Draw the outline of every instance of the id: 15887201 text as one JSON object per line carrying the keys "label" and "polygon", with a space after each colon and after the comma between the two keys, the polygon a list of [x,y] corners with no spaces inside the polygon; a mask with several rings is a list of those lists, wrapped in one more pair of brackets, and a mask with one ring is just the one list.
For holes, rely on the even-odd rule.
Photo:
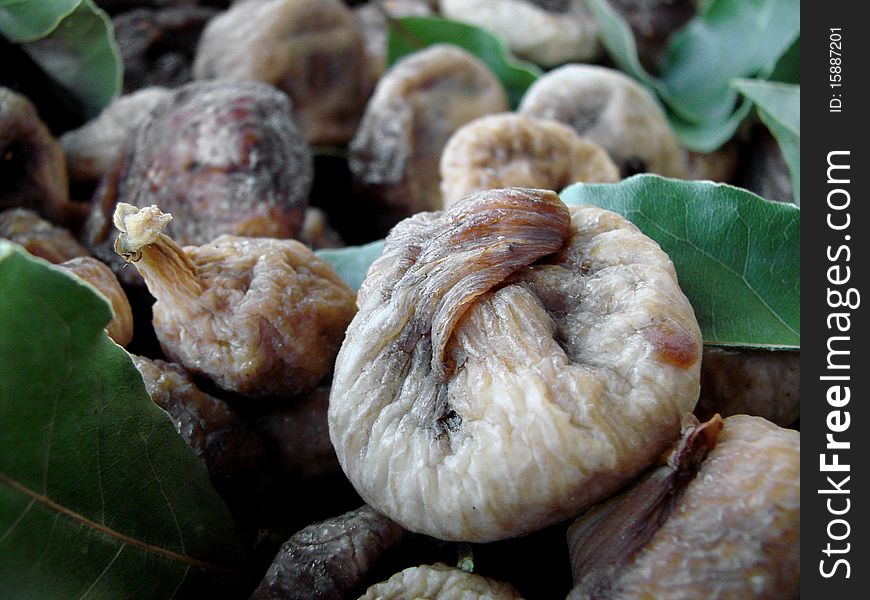
{"label": "id: 15887201 text", "polygon": [[842,27],[829,28],[829,85],[831,89],[831,94],[828,108],[831,113],[842,113],[843,103],[843,42]]}

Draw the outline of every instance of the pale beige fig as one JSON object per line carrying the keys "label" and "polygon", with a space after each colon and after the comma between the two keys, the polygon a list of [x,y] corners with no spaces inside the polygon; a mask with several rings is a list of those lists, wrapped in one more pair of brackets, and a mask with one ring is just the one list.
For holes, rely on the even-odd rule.
{"label": "pale beige fig", "polygon": [[95,255],[108,263],[125,283],[142,285],[133,269],[125,269],[113,250],[114,236],[112,216],[118,201],[145,207],[156,203],[179,218],[166,231],[182,244],[204,245],[222,234],[250,237],[294,238],[300,233],[313,177],[313,167],[310,149],[293,121],[287,96],[270,86],[255,82],[201,82],[190,84],[173,91],[171,98],[159,104],[127,140],[113,163],[105,173],[92,199],[91,211],[85,226],[84,239]]}
{"label": "pale beige fig", "polygon": [[409,529],[446,540],[489,541],[526,534],[571,517],[617,490],[654,461],[679,434],[681,415],[692,410],[698,396],[701,337],[692,309],[679,287],[673,265],[660,247],[619,215],[589,206],[567,208],[552,191],[512,188],[474,193],[444,212],[422,213],[394,227],[358,294],[359,311],[349,327],[336,363],[329,409],[330,436],[345,474],[367,503]]}
{"label": "pale beige fig", "polygon": [[81,216],[81,208],[70,202],[65,160],[61,147],[38,114],[33,104],[24,96],[0,85],[0,183],[0,210],[12,208],[26,208],[37,212],[52,222],[63,223]]}
{"label": "pale beige fig", "polygon": [[659,598],[694,600],[698,598],[753,598],[774,600],[799,597],[800,569],[800,433],[777,426],[761,418],[737,414],[722,421],[717,415],[708,423],[690,425],[664,465],[651,470],[625,491],[588,511],[569,528],[568,537],[575,583],[569,599],[621,600]]}
{"label": "pale beige fig", "polygon": [[159,87],[149,87],[128,95],[119,97],[103,110],[98,117],[79,128],[61,136],[60,143],[65,153],[67,168],[70,178],[76,181],[97,181],[116,159],[128,137],[149,115],[154,108],[172,96],[172,92],[167,88]]}
{"label": "pale beige fig", "polygon": [[603,149],[595,144],[582,138],[571,128],[558,122],[512,113],[505,113],[479,118],[461,127],[448,141],[440,160],[441,189],[444,207],[448,207],[472,192],[505,187],[528,187],[560,191],[574,182],[608,183],[619,181],[619,170]]}
{"label": "pale beige fig", "polygon": [[357,193],[365,197],[381,231],[385,233],[399,220],[421,211],[439,209],[441,205],[439,182],[439,163],[442,151],[451,135],[460,127],[478,117],[509,110],[503,86],[485,64],[466,51],[451,45],[436,45],[410,55],[397,62],[381,79],[369,104],[359,130],[350,146],[349,164]]}
{"label": "pale beige fig", "polygon": [[598,37],[599,29],[594,19],[586,9],[583,0],[439,0],[439,7],[445,17],[470,23],[491,31],[503,37],[514,54],[546,67],[551,67],[570,62],[586,62],[594,60],[600,52],[601,48]]}
{"label": "pale beige fig", "polygon": [[410,598],[436,600],[515,600],[522,597],[511,585],[439,563],[432,565],[424,565],[403,570],[385,581],[369,588],[364,595],[360,596],[360,600],[404,600]]}
{"label": "pale beige fig", "polygon": [[524,114],[555,120],[570,125],[577,133],[602,146],[619,166],[623,177],[642,172],[649,172],[670,177],[687,178],[689,174],[687,153],[679,143],[662,110],[650,93],[629,77],[616,70],[598,66],[572,64],[550,71],[536,81],[525,94],[518,110]]}
{"label": "pale beige fig", "polygon": [[385,552],[396,546],[410,535],[405,529],[366,506],[328,520],[310,525],[292,536],[280,549],[262,581],[251,596],[251,600],[265,600],[347,598],[365,579]]}
{"label": "pale beige fig", "polygon": [[107,327],[108,334],[119,345],[126,346],[132,341],[134,330],[132,310],[128,298],[111,269],[100,261],[91,257],[85,256],[71,259],[61,263],[58,266],[90,284],[111,304],[113,316]]}
{"label": "pale beige fig", "polygon": [[355,307],[353,293],[329,265],[298,241],[221,236],[208,244],[182,248],[162,232],[172,218],[155,206],[140,209],[120,202],[114,216],[114,224],[121,232],[116,241],[117,253],[134,263],[156,301],[153,307],[153,325],[165,355],[193,373],[205,375],[223,389],[247,396],[291,396],[312,389],[329,371]]}
{"label": "pale beige fig", "polygon": [[310,144],[345,144],[354,134],[372,86],[363,39],[351,10],[338,0],[248,0],[236,4],[210,22],[201,36],[194,65],[194,76],[198,79],[258,80],[271,84],[285,92],[292,100],[295,119]]}
{"label": "pale beige fig", "polygon": [[704,347],[701,368],[701,393],[695,412],[699,418],[706,419],[717,413],[723,416],[746,414],[762,417],[782,427],[790,427],[800,416],[800,351],[775,351],[752,349],[734,349],[715,347]]}
{"label": "pale beige fig", "polygon": [[432,16],[433,12],[428,0],[371,0],[354,8],[355,19],[364,39],[372,79],[376,81],[385,72],[387,65],[387,47],[389,18],[420,17]]}
{"label": "pale beige fig", "polygon": [[0,212],[0,238],[7,239],[22,246],[31,254],[57,264],[80,256],[89,256],[89,252],[79,243],[67,229],[54,225],[43,219],[34,211],[21,208],[14,208]]}

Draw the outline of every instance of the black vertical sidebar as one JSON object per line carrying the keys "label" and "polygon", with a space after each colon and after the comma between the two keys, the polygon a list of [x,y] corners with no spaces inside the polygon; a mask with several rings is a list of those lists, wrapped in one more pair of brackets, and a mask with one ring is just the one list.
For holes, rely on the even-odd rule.
{"label": "black vertical sidebar", "polygon": [[870,360],[863,344],[870,342],[866,314],[870,307],[870,289],[867,284],[868,239],[870,235],[870,172],[867,111],[870,107],[866,74],[870,65],[870,29],[862,15],[864,3],[838,0],[805,3],[802,22],[808,25],[801,33],[802,142],[801,149],[801,294],[802,300],[801,385],[801,593],[804,598],[865,599],[870,588],[870,533],[867,526],[870,492],[870,430],[866,429],[870,418]]}

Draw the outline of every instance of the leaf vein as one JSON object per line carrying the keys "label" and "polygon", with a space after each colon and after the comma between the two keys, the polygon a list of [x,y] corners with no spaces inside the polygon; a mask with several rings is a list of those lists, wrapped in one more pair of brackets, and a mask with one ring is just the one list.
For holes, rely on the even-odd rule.
{"label": "leaf vein", "polygon": [[757,291],[753,285],[734,268],[723,261],[719,258],[711,254],[691,240],[679,238],[677,235],[668,230],[663,228],[652,220],[646,217],[650,223],[650,227],[654,227],[663,233],[662,234],[678,242],[687,244],[696,251],[735,276],[741,279],[748,289],[768,312],[792,334],[799,338],[797,331],[778,314],[768,303],[763,296]]}
{"label": "leaf vein", "polygon": [[178,592],[181,588],[183,584],[187,579],[190,569],[190,564],[185,569],[184,573],[182,575],[178,584],[169,597],[168,600],[173,600],[176,596]]}
{"label": "leaf vein", "polygon": [[233,570],[163,548],[126,535],[57,503],[53,500],[25,486],[4,473],[0,472],[0,481],[19,493],[23,493],[47,508],[76,522],[81,526],[90,528],[109,537],[148,553],[152,554],[190,566],[194,566],[207,571],[220,572],[237,577],[244,575]]}
{"label": "leaf vein", "polygon": [[102,429],[102,420],[105,404],[103,381],[99,380],[99,386],[100,392],[98,397],[100,403],[100,407],[96,430],[96,456],[97,482],[100,499],[101,510],[100,511],[100,522],[105,524],[106,504],[103,486],[102,463],[102,451],[101,447]]}
{"label": "leaf vein", "polygon": [[158,475],[151,460],[149,452],[149,445],[148,440],[141,430],[139,432],[144,444],[144,455],[151,473],[166,504],[178,534],[179,540],[179,544],[183,553],[186,553],[185,546],[184,537],[173,506],[167,495]]}
{"label": "leaf vein", "polygon": [[[28,573],[40,572],[39,567],[49,550],[59,518],[59,514],[55,514],[54,518],[45,543],[39,556],[37,559],[31,561],[30,568]],[[34,581],[34,578],[28,575],[27,580]]]}
{"label": "leaf vein", "polygon": [[31,499],[31,500],[22,512],[18,516],[15,520],[7,529],[0,538],[0,542],[3,542],[17,527],[20,522],[29,511],[35,503],[35,499]]}
{"label": "leaf vein", "polygon": [[116,561],[126,546],[121,544],[115,554],[103,570],[84,593],[78,599],[82,600],[90,594],[99,582],[107,573]]}

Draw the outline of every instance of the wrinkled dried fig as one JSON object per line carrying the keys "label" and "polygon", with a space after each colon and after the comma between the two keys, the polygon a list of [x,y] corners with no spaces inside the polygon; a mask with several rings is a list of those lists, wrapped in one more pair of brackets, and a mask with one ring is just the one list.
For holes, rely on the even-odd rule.
{"label": "wrinkled dried fig", "polygon": [[211,476],[221,489],[235,480],[255,471],[267,463],[265,449],[257,436],[227,403],[200,390],[180,365],[134,355],[130,356],[143,378],[146,389],[154,402],[169,414],[177,431],[206,465]]}
{"label": "wrinkled dried fig", "polygon": [[512,113],[505,113],[479,118],[461,127],[448,141],[440,161],[441,189],[444,207],[448,207],[472,192],[505,187],[527,187],[560,191],[573,182],[618,182],[619,170],[603,149],[579,136],[569,127],[558,122]]}
{"label": "wrinkled dried fig", "polygon": [[405,569],[383,582],[370,587],[360,600],[400,600],[410,598],[422,598],[444,600],[512,600],[521,598],[520,594],[509,584],[497,581],[439,563]]}
{"label": "wrinkled dried fig", "polygon": [[108,334],[116,343],[122,346],[127,346],[133,338],[134,328],[132,310],[129,302],[117,279],[110,268],[95,258],[85,256],[72,259],[59,264],[58,267],[62,268],[90,284],[110,303],[113,311],[113,316],[107,327]]}
{"label": "wrinkled dried fig", "polygon": [[355,23],[352,11],[337,0],[251,0],[238,3],[209,23],[202,35],[194,66],[194,74],[197,79],[257,80],[272,84],[287,93],[292,100],[295,118],[307,140],[313,144],[344,144],[353,136],[371,88],[363,39]]}
{"label": "wrinkled dried fig", "polygon": [[328,373],[355,308],[353,294],[329,265],[298,241],[221,236],[208,244],[182,248],[162,232],[172,217],[154,206],[141,209],[122,203],[117,206],[114,221],[120,232],[115,248],[125,259],[133,262],[156,300],[152,310],[155,332],[166,355],[193,373],[205,375],[222,388],[247,396],[290,396],[310,390]]}
{"label": "wrinkled dried fig", "polygon": [[227,403],[200,390],[181,366],[135,355],[131,355],[134,364],[141,374],[147,391],[153,401],[171,417],[175,429],[204,464],[215,487],[229,507],[249,542],[256,537],[256,530],[269,521],[278,509],[275,494],[276,472],[264,446],[257,436]]}
{"label": "wrinkled dried fig", "polygon": [[704,347],[701,368],[701,393],[695,413],[700,419],[707,419],[717,413],[726,416],[738,414],[747,414],[762,417],[782,427],[790,426],[798,419],[800,411],[800,351],[777,351]]}
{"label": "wrinkled dried fig", "polygon": [[508,107],[504,89],[489,68],[469,53],[455,46],[435,45],[406,57],[395,64],[380,81],[368,106],[360,128],[350,146],[350,167],[358,193],[366,197],[383,233],[401,219],[425,210],[435,210],[441,207],[438,169],[442,151],[453,132],[469,121],[488,114],[507,111]]}
{"label": "wrinkled dried fig", "polygon": [[371,267],[358,295],[359,312],[349,327],[336,363],[329,409],[330,436],[345,474],[367,503],[409,529],[447,540],[488,541],[526,534],[572,516],[615,491],[657,458],[679,433],[680,416],[694,408],[699,386],[700,333],[691,307],[679,288],[672,263],[658,245],[619,215],[592,207],[565,207],[554,192],[513,188],[474,193],[444,212],[419,214],[397,225],[386,240],[382,255]]}
{"label": "wrinkled dried fig", "polygon": [[590,65],[567,65],[549,72],[540,78],[528,89],[518,109],[521,113],[562,122],[574,128],[577,133],[602,146],[619,166],[623,177],[647,171],[669,177],[686,178],[688,174],[687,156],[670,127],[665,114],[650,94],[631,78],[616,70]]}
{"label": "wrinkled dried fig", "polygon": [[35,210],[51,221],[61,223],[79,215],[80,211],[68,198],[68,183],[64,155],[60,146],[38,115],[35,107],[27,98],[4,87],[0,87],[0,210],[19,207]]}
{"label": "wrinkled dried fig", "polygon": [[292,402],[283,401],[253,419],[252,425],[275,457],[287,475],[294,479],[306,479],[339,472],[340,468],[328,434],[327,414],[330,389],[328,385],[318,387],[302,397],[294,398]]}
{"label": "wrinkled dried fig", "polygon": [[60,142],[65,154],[69,176],[75,181],[97,181],[110,166],[120,153],[127,138],[149,115],[154,108],[173,94],[170,90],[160,87],[150,87],[131,94],[119,97],[106,107],[97,118],[77,129],[61,136]]}
{"label": "wrinkled dried fig", "polygon": [[761,418],[739,415],[722,420],[717,416],[706,424],[689,426],[665,464],[650,471],[627,490],[586,512],[570,527],[568,535],[575,586],[569,599],[699,598],[797,598],[799,589],[800,489],[800,433],[781,428]]}
{"label": "wrinkled dried fig", "polygon": [[297,236],[301,228],[313,174],[310,151],[292,120],[286,96],[273,88],[259,83],[192,83],[175,91],[171,99],[159,105],[128,140],[120,155],[105,174],[94,196],[84,238],[95,254],[123,273],[113,251],[112,215],[118,201],[140,206],[159,205],[178,217],[167,231],[183,244],[203,245],[223,234],[253,237],[289,238]]}
{"label": "wrinkled dried fig", "polygon": [[357,588],[384,552],[400,543],[409,533],[401,527],[366,506],[345,514],[307,527],[294,535],[282,546],[261,583],[252,595],[250,600],[311,600],[323,598],[346,598],[350,592]]}
{"label": "wrinkled dried fig", "polygon": [[81,256],[88,256],[89,252],[77,241],[67,229],[53,225],[31,210],[17,208],[0,211],[0,238],[4,238],[21,245],[32,255],[40,257],[53,263],[59,263]]}
{"label": "wrinkled dried fig", "polygon": [[179,5],[153,9],[140,7],[116,16],[112,21],[115,35],[124,67],[124,92],[128,93],[150,86],[178,87],[193,80],[192,65],[198,40],[206,24],[219,12],[215,9],[199,6]]}
{"label": "wrinkled dried fig", "polygon": [[511,51],[518,56],[546,67],[551,67],[570,62],[586,62],[595,59],[600,52],[597,23],[586,9],[582,0],[440,0],[439,5],[442,12],[448,18],[468,22],[498,34],[506,40]]}

